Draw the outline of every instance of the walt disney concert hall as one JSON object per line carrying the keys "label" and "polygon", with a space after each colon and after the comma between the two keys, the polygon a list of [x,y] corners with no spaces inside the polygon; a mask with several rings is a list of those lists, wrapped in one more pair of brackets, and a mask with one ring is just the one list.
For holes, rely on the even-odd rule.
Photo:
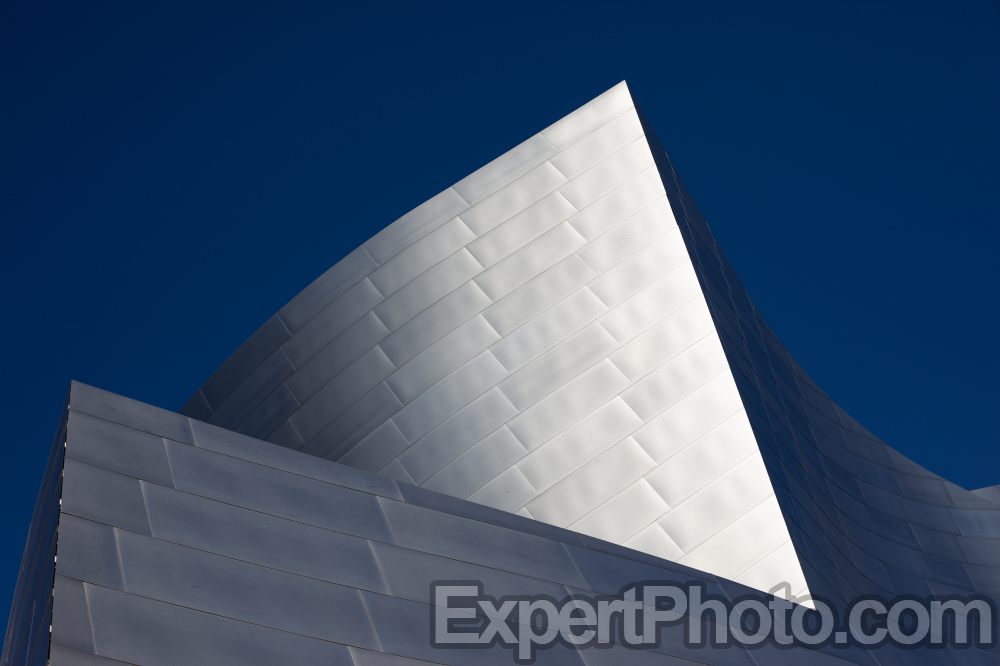
{"label": "walt disney concert hall", "polygon": [[[851,418],[796,364],[755,307],[624,81],[411,211],[332,266],[253,333],[175,413],[75,382],[70,385],[28,534],[18,580],[0,665],[165,666],[375,666],[547,664],[657,666],[975,664],[998,666],[996,605],[1000,600],[1000,486],[968,492],[912,462]],[[756,597],[818,628],[821,604],[840,621],[859,599],[979,600],[978,612],[965,619],[987,638],[967,648],[950,641],[967,628],[958,614],[922,617],[946,627],[943,641],[929,635],[915,645],[790,637],[769,618],[742,619],[719,610]],[[660,602],[627,590],[652,581],[695,587],[721,605],[695,616],[676,606],[671,621],[647,623],[639,642],[629,608],[655,610]],[[865,635],[919,631],[920,611],[882,619],[859,612]],[[570,613],[574,598],[623,612],[595,634],[589,612]],[[722,624],[749,641],[696,645],[691,622],[711,637]],[[445,584],[493,599],[488,603],[439,594]]]}

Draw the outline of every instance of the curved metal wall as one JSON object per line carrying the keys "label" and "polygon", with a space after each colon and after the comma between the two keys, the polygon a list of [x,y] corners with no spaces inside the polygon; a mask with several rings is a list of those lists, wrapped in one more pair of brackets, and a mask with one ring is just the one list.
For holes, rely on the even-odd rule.
{"label": "curved metal wall", "polygon": [[[396,221],[324,274],[261,327],[193,396],[181,413],[297,450],[544,520],[679,561],[738,519],[749,529],[784,522],[752,572],[713,569],[725,550],[707,545],[692,565],[752,585],[802,576],[810,592],[845,601],[861,593],[944,593],[963,590],[1000,595],[1000,506],[938,478],[879,441],[836,406],[801,370],[760,317],[623,83]],[[576,501],[593,513],[593,495],[623,517],[635,506],[693,506],[696,493],[714,500],[736,490],[743,496],[727,503],[743,510],[684,545],[685,532],[657,517],[620,536],[565,510]],[[542,457],[535,450],[582,451],[594,437],[602,439],[594,454],[570,455],[568,470],[541,482],[526,477],[522,460],[535,454],[538,471],[557,469],[568,456]],[[664,464],[665,456],[674,462],[660,487],[646,479]],[[675,455],[682,447],[706,454],[683,461]],[[547,507],[538,496],[560,492],[564,498]],[[698,479],[695,487],[680,492],[685,474]],[[712,432],[725,434],[720,440],[697,448]],[[712,503],[697,518],[720,514]],[[758,520],[744,517],[761,505]]]}
{"label": "curved metal wall", "polygon": [[[308,453],[634,548],[764,589],[786,581],[792,593],[805,593],[806,585],[754,436],[627,87],[621,85],[537,135],[384,231],[336,268],[341,285],[320,299],[301,296],[258,334],[281,345],[227,396],[215,382],[242,378],[227,369],[248,367],[241,350],[189,405],[191,415],[199,400],[209,422],[273,441]],[[321,308],[330,297],[335,300],[316,316],[298,313],[304,303]]]}
{"label": "curved metal wall", "polygon": [[918,596],[981,593],[1000,600],[1000,506],[933,474],[875,437],[840,408],[814,383],[779,342],[753,304],[645,117],[640,116],[673,210],[713,316],[811,592],[843,603],[865,593],[888,597],[910,593]]}
{"label": "curved metal wall", "polygon": [[64,449],[66,439],[68,397],[51,448],[31,522],[10,613],[0,662],[0,666],[39,666],[48,663],[50,630],[52,619],[53,592],[63,477]]}

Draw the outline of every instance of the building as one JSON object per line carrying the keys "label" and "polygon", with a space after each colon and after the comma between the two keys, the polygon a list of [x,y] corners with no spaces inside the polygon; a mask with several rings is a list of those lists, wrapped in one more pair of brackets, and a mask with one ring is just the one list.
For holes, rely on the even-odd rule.
{"label": "building", "polygon": [[[455,651],[431,646],[429,595],[433,581],[481,581],[491,595],[619,594],[629,582],[693,579],[731,601],[753,592],[826,599],[839,614],[858,596],[1000,596],[1000,508],[995,487],[971,493],[931,474],[873,436],[836,405],[793,360],[758,313],[624,82],[397,220],[325,273],[261,326],[175,414],[73,383],[39,497],[7,632],[2,664],[103,664],[438,663],[513,663],[505,647]],[[537,660],[564,663],[894,663],[1000,663],[997,649],[865,649],[833,645],[718,649],[689,647],[674,627],[650,650],[555,647],[537,652]]]}

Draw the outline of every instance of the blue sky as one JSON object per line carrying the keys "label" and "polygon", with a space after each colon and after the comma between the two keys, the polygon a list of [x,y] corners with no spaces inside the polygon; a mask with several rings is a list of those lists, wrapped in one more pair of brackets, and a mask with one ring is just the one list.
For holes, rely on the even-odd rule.
{"label": "blue sky", "polygon": [[998,261],[1000,211],[1000,5],[994,2],[586,3],[171,3],[8,1],[0,5],[0,220],[4,234],[2,273],[6,359],[3,385],[4,465],[0,467],[0,599],[10,599],[47,450],[71,378],[175,411],[245,338],[315,277],[394,219],[625,78],[757,305],[785,346],[828,394],[875,434],[924,466],[968,489],[1000,483]]}

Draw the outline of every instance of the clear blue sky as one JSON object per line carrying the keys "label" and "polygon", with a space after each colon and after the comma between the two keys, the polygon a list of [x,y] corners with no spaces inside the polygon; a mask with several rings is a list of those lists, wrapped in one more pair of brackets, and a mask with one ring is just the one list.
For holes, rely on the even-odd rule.
{"label": "clear blue sky", "polygon": [[1000,483],[998,263],[1000,200],[1000,3],[968,1],[927,2],[441,3],[86,2],[8,0],[0,5],[0,220],[3,232],[3,464],[0,468],[0,605],[10,599],[47,450],[71,378],[175,411],[245,338],[315,277],[394,219],[610,87],[627,80],[758,307],[784,344],[827,393],[878,436],[933,471],[969,489]]}

